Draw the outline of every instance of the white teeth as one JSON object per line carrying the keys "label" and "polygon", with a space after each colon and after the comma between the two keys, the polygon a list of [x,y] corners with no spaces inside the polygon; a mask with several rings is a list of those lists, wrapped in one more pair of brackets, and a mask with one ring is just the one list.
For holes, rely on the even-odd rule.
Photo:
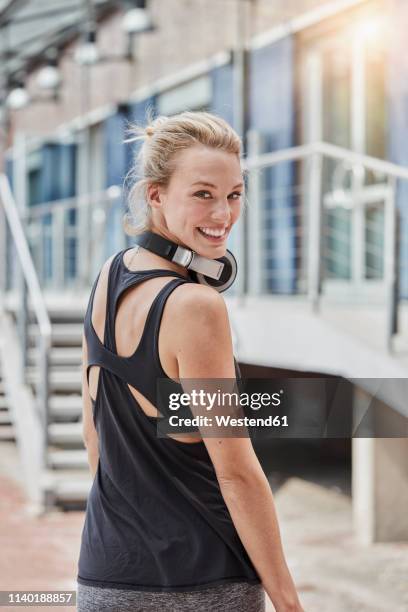
{"label": "white teeth", "polygon": [[220,237],[224,235],[226,230],[225,231],[225,227],[223,230],[216,230],[208,228],[204,228],[200,227],[199,229],[204,233],[215,237]]}

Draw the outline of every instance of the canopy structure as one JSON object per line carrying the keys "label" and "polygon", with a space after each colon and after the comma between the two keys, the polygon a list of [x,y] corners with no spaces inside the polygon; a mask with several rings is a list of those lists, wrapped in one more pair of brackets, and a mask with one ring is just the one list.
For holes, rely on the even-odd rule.
{"label": "canopy structure", "polygon": [[121,3],[117,1],[107,0],[0,0],[0,59],[1,71],[6,80],[12,78],[20,72],[28,70],[40,61],[44,61],[44,53],[50,48],[58,49],[80,33],[85,32],[92,21],[99,19],[118,7]]}

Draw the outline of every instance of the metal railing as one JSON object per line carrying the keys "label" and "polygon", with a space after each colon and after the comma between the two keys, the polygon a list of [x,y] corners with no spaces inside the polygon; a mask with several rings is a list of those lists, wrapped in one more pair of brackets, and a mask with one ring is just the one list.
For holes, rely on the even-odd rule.
{"label": "metal railing", "polygon": [[[26,370],[28,346],[29,307],[28,302],[29,298],[39,329],[38,340],[38,354],[37,358],[38,374],[36,382],[36,405],[38,416],[41,422],[44,433],[44,466],[46,462],[48,439],[49,409],[49,367],[52,329],[50,320],[39,281],[16,204],[7,178],[4,174],[0,174],[0,204],[3,209],[18,260],[18,268],[20,292],[20,298],[16,313],[20,340],[21,358],[21,364],[20,379],[22,383],[26,383]],[[3,241],[3,249],[5,246],[5,241]]]}
{"label": "metal railing", "polygon": [[33,206],[25,209],[22,219],[35,266],[42,286],[47,289],[89,289],[101,265],[112,252],[126,246],[126,238],[122,225],[123,210],[122,199],[122,190],[118,187],[114,186],[106,190]]}
{"label": "metal railing", "polygon": [[[308,296],[314,310],[318,310],[322,295],[383,301],[387,310],[386,344],[390,350],[393,335],[397,332],[399,291],[398,284],[399,272],[408,272],[399,258],[400,241],[396,200],[398,180],[408,180],[408,169],[400,166],[325,143],[313,143],[270,153],[262,153],[262,135],[250,131],[248,142],[248,157],[241,162],[248,174],[248,206],[233,232],[231,247],[239,262],[239,276],[230,293],[261,295],[279,294]],[[132,243],[123,230],[124,197],[120,186],[114,186],[105,191],[24,208],[23,224],[41,286],[47,289],[89,289],[102,263],[114,252]]]}
{"label": "metal railing", "polygon": [[249,260],[244,267],[248,270],[248,286],[241,292],[256,295],[272,293],[308,295],[314,310],[318,310],[323,290],[328,294],[337,288],[337,296],[344,292],[347,283],[356,295],[365,286],[367,298],[384,298],[387,311],[386,343],[388,350],[392,350],[392,338],[398,328],[399,274],[407,271],[403,261],[398,260],[402,241],[407,240],[406,236],[400,237],[397,201],[397,180],[408,180],[408,169],[395,164],[353,152],[331,144],[318,142],[269,153],[262,153],[262,140],[257,133],[249,133],[249,154],[242,164],[248,175],[248,207],[242,231],[244,235],[244,256]]}

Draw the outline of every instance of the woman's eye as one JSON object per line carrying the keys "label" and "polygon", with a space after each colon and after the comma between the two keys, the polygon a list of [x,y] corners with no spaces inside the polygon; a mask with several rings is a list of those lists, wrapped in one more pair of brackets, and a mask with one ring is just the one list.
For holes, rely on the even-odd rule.
{"label": "woman's eye", "polygon": [[[210,192],[206,191],[200,191],[195,193],[195,195],[199,197],[203,197],[204,194],[208,194],[211,198],[211,196]],[[241,197],[242,193],[240,192],[233,192],[229,197],[233,196],[237,196],[233,199],[238,199]],[[204,197],[204,199],[210,199],[205,197]]]}
{"label": "woman's eye", "polygon": [[[207,191],[200,191],[195,193],[196,196],[202,197],[203,194],[209,194],[211,197],[211,194]],[[209,198],[205,198],[203,199],[207,199]]]}

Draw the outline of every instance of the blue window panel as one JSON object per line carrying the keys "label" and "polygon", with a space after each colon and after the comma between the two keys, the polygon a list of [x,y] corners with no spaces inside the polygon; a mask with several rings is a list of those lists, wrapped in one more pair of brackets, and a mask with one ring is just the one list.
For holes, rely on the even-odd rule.
{"label": "blue window panel", "polygon": [[[118,108],[116,113],[107,118],[104,125],[105,158],[106,160],[106,187],[116,186],[123,187],[126,172],[127,162],[126,147],[123,142],[125,138],[125,131],[128,114],[128,109],[127,105],[123,105]],[[113,253],[120,249],[122,235],[123,235],[122,221],[123,213],[123,199],[119,198],[114,200],[107,214],[105,256],[108,257]]]}
{"label": "blue window panel", "polygon": [[[135,122],[143,126],[147,124],[147,112],[153,110],[156,116],[157,111],[156,96],[152,96],[143,100],[130,105],[129,108],[129,113],[128,117],[129,123]],[[141,146],[141,141],[137,141],[134,143],[128,143],[125,145],[126,155],[126,170],[127,172],[133,168],[134,160]]]}
{"label": "blue window panel", "polygon": [[[155,117],[157,114],[157,96],[153,96],[129,105],[128,126],[133,122],[134,122],[144,127],[147,123],[147,112],[153,111]],[[137,141],[133,143],[128,143],[124,146],[126,155],[126,175],[131,171],[133,172],[136,157],[142,145],[142,141]],[[142,168],[136,168],[137,177],[128,177],[125,184],[125,197],[123,203],[123,214],[127,209],[127,201],[126,199],[127,193],[133,181],[142,176]],[[127,246],[131,246],[133,241],[131,236],[126,235],[126,242]]]}
{"label": "blue window panel", "polygon": [[[212,89],[212,98],[210,111],[215,113],[223,118],[232,126],[234,125],[234,116],[233,65],[230,63],[211,69]],[[238,242],[239,236],[233,227],[228,242],[228,249],[232,251],[237,258],[238,256]],[[234,294],[236,290],[236,285],[234,285],[228,290],[229,294]]]}
{"label": "blue window panel", "polygon": [[[73,197],[76,192],[76,144],[45,143],[40,150],[41,162],[37,168],[31,171],[28,178],[29,182],[29,206],[40,204]],[[43,281],[49,281],[52,277],[53,248],[57,249],[59,245],[53,245],[51,215],[47,215],[42,222],[42,250],[44,254]],[[67,269],[66,274],[70,277],[75,276],[75,270]]]}
{"label": "blue window panel", "polygon": [[127,117],[127,107],[121,106],[115,114],[111,115],[105,122],[104,126],[106,170],[106,188],[115,185],[122,186],[126,168],[126,156],[125,147],[123,143],[125,136],[125,129]]}
{"label": "blue window panel", "polygon": [[[76,169],[77,149],[76,145],[59,145],[59,154],[60,158],[59,171],[59,182],[60,186],[59,193],[59,197],[64,198],[74,197],[76,194]],[[75,279],[77,274],[76,243],[76,238],[73,239],[66,235],[65,240],[65,276],[69,279]],[[77,211],[75,207],[67,211],[65,219],[65,226],[76,227],[76,223]]]}
{"label": "blue window panel", "polygon": [[[249,128],[254,129],[262,134],[265,145],[264,151],[274,151],[293,146],[295,122],[294,109],[294,54],[292,37],[287,37],[263,48],[253,51],[249,58],[250,87],[249,96]],[[267,252],[264,271],[266,275],[265,288],[273,293],[291,294],[296,291],[296,253],[297,247],[294,208],[296,203],[291,190],[295,179],[295,170],[293,162],[279,164],[273,168],[263,170],[265,194],[262,201],[266,218],[271,218],[270,231],[264,243]]]}
{"label": "blue window panel", "polygon": [[[143,126],[146,122],[146,113],[148,106],[155,106],[155,98],[150,98],[133,104],[121,105],[115,114],[109,117],[105,123],[105,141],[106,153],[105,157],[107,165],[106,172],[106,188],[115,185],[125,189],[123,196],[115,200],[108,213],[105,249],[105,256],[108,257],[113,253],[120,249],[123,243],[124,232],[123,225],[123,217],[127,207],[126,200],[126,189],[128,185],[126,180],[129,170],[133,167],[134,156],[140,146],[140,142],[124,144],[127,135],[126,131],[132,121],[141,122]],[[130,244],[131,238],[126,235],[126,243]]]}
{"label": "blue window panel", "polygon": [[76,146],[72,144],[53,144],[45,144],[42,149],[42,157],[40,187],[40,199],[41,203],[72,197],[75,195],[75,187],[76,183],[75,178]]}
{"label": "blue window panel", "polygon": [[[408,7],[405,0],[394,0],[392,11],[392,24],[393,40],[388,56],[390,64],[388,72],[387,87],[388,113],[388,128],[387,157],[393,162],[408,167],[408,141],[407,137],[408,127],[408,66],[404,59],[406,55],[406,25],[408,18]],[[399,283],[400,297],[404,299],[408,299],[408,182],[404,180],[399,180],[397,191],[397,205],[400,217]]]}
{"label": "blue window panel", "polygon": [[234,99],[233,90],[233,67],[231,63],[214,68],[211,72],[212,84],[212,96],[211,111],[222,117],[232,126],[234,122],[234,108],[233,103]]}

